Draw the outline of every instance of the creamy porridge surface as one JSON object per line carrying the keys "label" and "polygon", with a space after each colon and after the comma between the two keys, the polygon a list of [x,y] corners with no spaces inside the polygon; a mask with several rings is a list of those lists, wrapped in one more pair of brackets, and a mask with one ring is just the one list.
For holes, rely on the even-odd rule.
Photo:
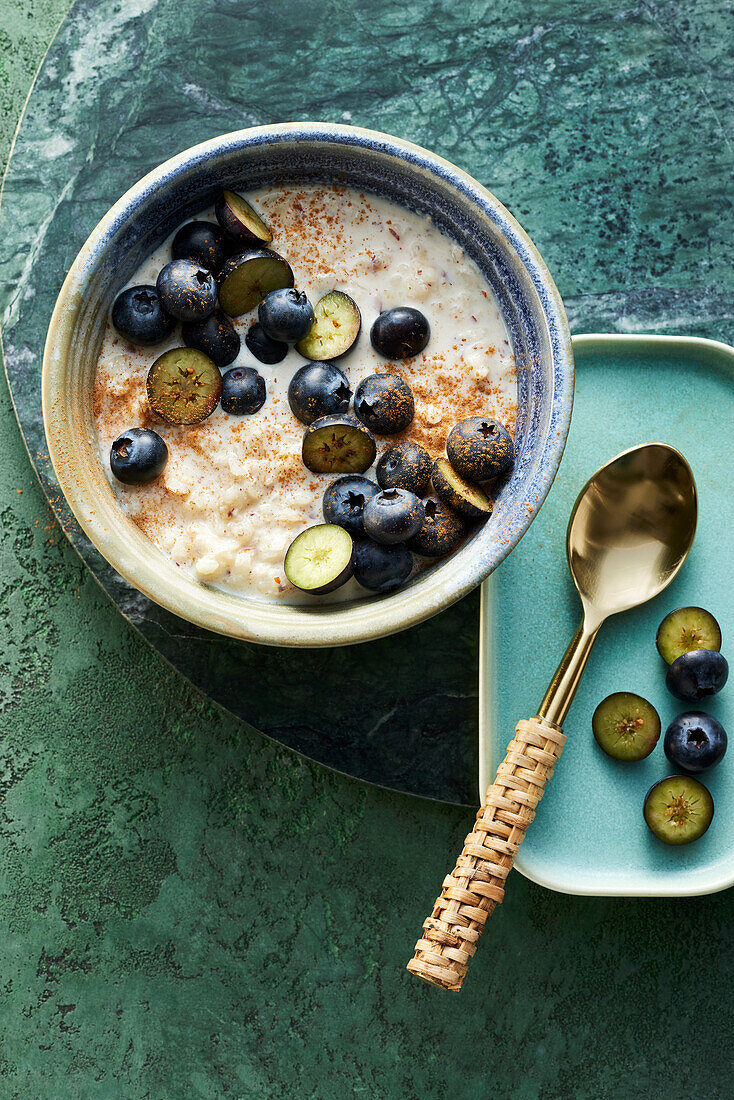
{"label": "creamy porridge surface", "polygon": [[[94,397],[100,456],[122,509],[166,555],[202,582],[247,596],[290,602],[313,602],[289,584],[282,569],[285,552],[297,533],[322,521],[322,494],[335,477],[312,474],[301,462],[301,445],[305,428],[291,413],[287,398],[288,382],[305,360],[292,348],[283,362],[273,367],[262,364],[248,351],[243,337],[257,316],[257,311],[232,320],[243,342],[234,364],[253,366],[266,378],[267,402],[257,414],[231,417],[219,408],[201,424],[189,427],[168,426],[151,416],[146,397],[146,376],[151,365],[166,349],[182,344],[179,333],[154,348],[134,348],[108,324],[98,361]],[[473,261],[429,220],[370,194],[318,185],[265,188],[246,194],[273,231],[272,247],[291,262],[297,287],[314,303],[332,289],[342,290],[355,300],[362,314],[362,331],[354,347],[337,363],[348,375],[352,391],[367,375],[388,371],[402,375],[413,391],[417,411],[412,425],[399,435],[377,437],[378,457],[398,440],[421,443],[434,458],[442,454],[448,433],[457,421],[470,415],[495,416],[514,434],[517,405],[516,371],[509,336],[494,295]],[[148,485],[128,486],[112,478],[108,459],[112,441],[133,426],[153,427],[169,445],[169,460],[162,477]],[[399,306],[415,306],[429,318],[432,336],[424,352],[413,359],[396,362],[384,359],[372,349],[368,332],[379,312]],[[128,284],[155,283],[159,270],[170,260],[170,238],[140,267]],[[366,595],[353,579],[323,600],[343,600]],[[214,222],[211,210],[199,216]]]}

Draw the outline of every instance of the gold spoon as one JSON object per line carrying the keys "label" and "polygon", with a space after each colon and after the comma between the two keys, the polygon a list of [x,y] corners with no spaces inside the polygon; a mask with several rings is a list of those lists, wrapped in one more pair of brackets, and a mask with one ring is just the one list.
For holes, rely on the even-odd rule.
{"label": "gold spoon", "polygon": [[652,443],[634,447],[611,460],[587,482],[576,501],[567,531],[567,554],[571,572],[583,606],[583,620],[564,655],[535,718],[520,721],[457,862],[442,889],[407,968],[412,973],[440,987],[459,991],[488,916],[503,899],[505,880],[566,740],[561,730],[600,626],[608,616],[644,603],[662,591],[679,571],[690,549],[696,529],[697,497],[692,471],[680,452],[665,444]]}

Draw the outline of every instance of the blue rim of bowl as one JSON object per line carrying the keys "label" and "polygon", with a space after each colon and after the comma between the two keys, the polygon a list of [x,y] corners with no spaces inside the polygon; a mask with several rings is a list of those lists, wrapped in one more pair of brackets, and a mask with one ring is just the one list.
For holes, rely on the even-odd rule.
{"label": "blue rim of bowl", "polygon": [[[53,468],[71,509],[90,541],[119,573],[145,595],[182,618],[231,637],[268,644],[332,646],[366,641],[411,627],[457,601],[483,581],[508,555],[529,527],[551,488],[565,447],[573,405],[574,369],[571,335],[561,297],[542,257],[518,222],[491,192],[463,170],[424,148],[380,132],[357,127],[306,121],[251,128],[223,134],[179,153],[145,175],[114,204],[91,233],[67,274],[52,315],[43,356],[42,400],[44,425]],[[222,605],[232,601],[241,614],[228,613],[223,606],[193,613],[174,586],[161,585],[155,570],[144,565],[142,553],[110,557],[105,531],[79,490],[78,479],[65,477],[65,448],[55,439],[56,411],[64,397],[56,373],[68,312],[77,308],[86,273],[99,262],[110,238],[171,176],[231,150],[299,141],[333,143],[385,153],[435,176],[475,204],[494,225],[519,258],[535,290],[547,329],[553,364],[551,407],[541,464],[526,487],[527,508],[518,509],[494,541],[492,552],[485,546],[449,580],[442,580],[441,565],[456,562],[453,556],[424,575],[419,584],[378,599],[329,605],[304,614],[302,606],[269,604],[207,589],[203,602]],[[242,605],[255,609],[254,619],[270,619],[272,608],[294,612],[290,627],[263,629],[263,622],[242,624]],[[298,618],[304,627],[292,634]],[[349,619],[362,619],[359,630]]]}

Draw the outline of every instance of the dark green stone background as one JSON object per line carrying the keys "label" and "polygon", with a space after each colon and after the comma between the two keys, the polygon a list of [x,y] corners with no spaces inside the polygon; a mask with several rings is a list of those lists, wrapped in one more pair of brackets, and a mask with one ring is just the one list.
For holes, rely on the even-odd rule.
{"label": "dark green stone background", "polygon": [[[375,1097],[539,1100],[682,1096],[731,1097],[733,893],[680,901],[567,898],[515,878],[458,998],[412,981],[402,968],[452,855],[471,822],[469,813],[370,789],[303,762],[220,712],[185,684],[134,632],[87,572],[53,521],[28,462],[3,382],[0,463],[0,738],[0,1098],[49,1098]],[[273,43],[252,36],[251,63],[290,85],[296,119],[299,82],[319,82],[323,119],[342,116],[417,139],[476,171],[517,213],[556,273],[575,329],[662,330],[731,338],[730,79],[732,27],[727,4],[505,3],[350,3],[273,4]],[[66,5],[60,0],[31,4],[4,0],[0,40],[3,155],[35,68]],[[179,0],[186,36],[171,45],[185,61],[215,32],[221,47],[266,23],[258,6],[218,2]],[[54,199],[30,187],[25,218],[41,214]],[[266,106],[243,103],[241,124],[269,118]],[[139,35],[163,33],[167,21],[141,21]],[[164,124],[150,103],[151,127]]]}

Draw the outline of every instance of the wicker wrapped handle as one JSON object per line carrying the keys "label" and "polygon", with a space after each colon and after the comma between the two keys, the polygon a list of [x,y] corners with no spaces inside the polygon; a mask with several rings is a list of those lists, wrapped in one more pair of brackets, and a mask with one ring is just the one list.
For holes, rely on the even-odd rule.
{"label": "wicker wrapped handle", "polygon": [[489,787],[472,832],[467,836],[463,850],[452,873],[444,880],[441,895],[423,926],[424,932],[407,967],[410,972],[442,988],[458,991],[461,987],[471,958],[488,917],[503,899],[505,882],[515,857],[565,743],[565,737],[558,727],[538,717],[519,722],[493,784]]}

